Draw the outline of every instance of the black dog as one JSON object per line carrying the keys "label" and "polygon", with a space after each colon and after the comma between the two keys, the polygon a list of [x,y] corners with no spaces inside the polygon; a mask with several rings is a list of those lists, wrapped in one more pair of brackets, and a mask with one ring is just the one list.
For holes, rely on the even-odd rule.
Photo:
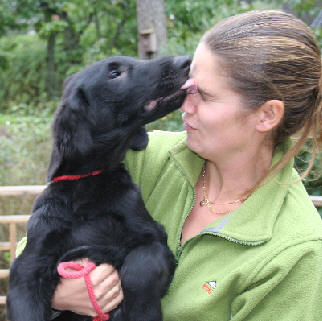
{"label": "black dog", "polygon": [[[114,57],[99,62],[68,78],[65,84],[61,105],[56,115],[53,127],[54,143],[48,174],[50,184],[35,202],[32,216],[28,223],[27,244],[23,252],[13,263],[11,268],[7,310],[10,321],[48,321],[51,314],[51,300],[60,278],[57,272],[57,263],[86,257],[97,264],[105,262],[112,264],[117,268],[121,277],[124,299],[120,307],[111,312],[110,321],[162,321],[160,299],[167,291],[174,269],[174,258],[167,246],[166,236],[162,227],[151,219],[144,206],[139,189],[132,181],[122,163],[127,149],[141,150],[146,147],[148,140],[144,125],[159,118],[180,107],[185,97],[185,91],[180,89],[188,77],[190,61],[185,57],[165,57],[147,61],[126,57]],[[89,318],[64,311],[56,320],[92,320]],[[80,175],[77,180],[68,180],[65,175]]]}

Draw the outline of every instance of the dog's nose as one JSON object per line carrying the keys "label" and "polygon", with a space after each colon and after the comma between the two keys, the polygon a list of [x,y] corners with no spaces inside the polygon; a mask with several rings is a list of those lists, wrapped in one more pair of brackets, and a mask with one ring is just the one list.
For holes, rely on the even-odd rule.
{"label": "dog's nose", "polygon": [[191,62],[191,61],[190,57],[186,56],[175,56],[174,58],[174,62],[175,66],[179,68],[180,69],[185,69],[189,70]]}

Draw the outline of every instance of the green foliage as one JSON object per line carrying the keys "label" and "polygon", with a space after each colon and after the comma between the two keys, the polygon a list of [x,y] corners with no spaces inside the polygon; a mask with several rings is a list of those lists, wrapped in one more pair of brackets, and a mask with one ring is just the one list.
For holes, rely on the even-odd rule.
{"label": "green foliage", "polygon": [[309,26],[310,26],[319,43],[320,47],[322,47],[322,22],[321,20],[319,26],[312,25],[315,18],[320,17],[321,13],[321,0],[284,0],[285,7],[292,11],[295,15],[301,19]]}
{"label": "green foliage", "polygon": [[0,36],[8,31],[15,26],[14,6],[14,2],[5,0],[0,0]]}
{"label": "green foliage", "polygon": [[0,71],[5,71],[9,69],[10,68],[10,64],[9,62],[11,55],[11,51],[15,48],[16,44],[14,41],[10,41],[9,39],[6,39],[2,41],[0,39]]}
{"label": "green foliage", "polygon": [[[64,1],[22,0],[12,3],[9,7],[4,0],[0,0],[0,5],[3,5],[11,23],[0,19],[0,30],[23,31],[34,30],[38,35],[8,35],[0,39],[0,82],[6,84],[0,90],[0,112],[26,111],[26,115],[43,111],[45,105],[47,111],[55,106],[61,94],[63,80],[73,73],[78,71],[87,65],[111,55],[126,55],[135,56],[137,52],[136,45],[137,38],[136,25],[136,1],[114,0],[76,0]],[[50,74],[47,69],[47,63],[51,58],[54,66],[54,74]],[[54,42],[54,49],[50,53],[47,49],[50,37]],[[48,77],[54,80],[55,91],[48,87]],[[54,103],[47,104],[48,97],[53,97]]]}
{"label": "green foliage", "polygon": [[37,185],[46,183],[46,174],[49,161],[49,156],[51,147],[50,138],[50,119],[46,118],[22,117],[14,117],[0,116],[0,143],[1,147],[0,160],[0,185]]}
{"label": "green foliage", "polygon": [[[322,153],[317,154],[314,162],[313,167],[310,172],[306,177],[303,182],[308,193],[309,194],[315,196],[322,196]],[[305,172],[309,165],[312,157],[312,141],[308,141],[305,145],[302,150],[295,158],[295,166],[297,170],[300,174]],[[322,209],[321,206],[318,210],[322,218]]]}
{"label": "green foliage", "polygon": [[[47,42],[51,34],[55,33],[55,51],[54,55],[55,75],[55,94],[54,103],[50,103],[50,109],[55,105],[61,94],[63,80],[71,74],[78,71],[87,65],[111,55],[137,56],[136,1],[114,0],[73,0],[65,1],[22,0],[9,4],[4,0],[0,0],[4,10],[10,18],[11,23],[0,20],[0,25],[7,25],[3,30],[28,30],[34,28],[39,36],[22,35],[15,37],[9,36],[0,40],[0,68],[2,72],[0,76],[0,81],[6,80],[4,88],[0,88],[0,112],[19,110],[42,112],[47,101],[52,95],[45,84],[48,74],[46,70],[46,62],[48,58],[46,50]],[[167,0],[166,7],[168,22],[168,47],[163,49],[162,54],[179,55],[192,55],[195,48],[205,30],[224,17],[251,9],[281,8],[281,2],[261,1],[217,0],[196,1],[192,0],[185,0],[181,1]],[[312,9],[317,0],[302,1],[298,0],[291,0],[291,5],[299,12],[306,11],[316,15],[318,9]],[[315,32],[321,36],[321,28]],[[17,46],[15,50],[9,46]]]}
{"label": "green foliage", "polygon": [[45,39],[48,38],[51,33],[56,32],[62,32],[67,26],[67,22],[65,21],[58,20],[54,20],[42,25],[37,25],[38,29],[39,27],[38,32],[39,36]]}
{"label": "green foliage", "polygon": [[[318,154],[316,157],[313,168],[307,176],[304,181],[306,189],[310,195],[322,195],[322,155]],[[312,141],[308,141],[305,145],[302,150],[295,159],[295,165],[298,171],[302,173],[308,168],[312,155]]]}
{"label": "green foliage", "polygon": [[[0,159],[0,185],[38,185],[46,183],[46,174],[49,162],[51,147],[51,132],[50,128],[53,117],[25,117],[10,115],[0,115],[0,144],[1,148]],[[168,116],[149,125],[147,129],[152,130],[156,129],[163,130],[182,130],[181,119],[181,113],[177,111]],[[20,210],[15,206],[8,204],[1,210],[5,211]],[[5,202],[0,200],[0,205]]]}
{"label": "green foliage", "polygon": [[321,9],[321,2],[318,0],[287,0],[289,1],[284,1],[284,3],[288,4],[295,12],[301,19],[306,20],[311,16],[317,16],[319,13]]}
{"label": "green foliage", "polygon": [[182,123],[182,112],[179,110],[177,110],[172,113],[160,119],[155,121],[152,123],[147,125],[147,129],[148,131],[157,130],[178,131],[182,131],[183,130]]}
{"label": "green foliage", "polygon": [[183,1],[167,1],[168,31],[168,50],[170,54],[183,55],[189,54],[192,55],[195,48],[204,32],[218,21],[221,19],[233,14],[241,12],[249,6],[245,6],[237,0],[233,0],[201,1],[185,0]]}
{"label": "green foliage", "polygon": [[7,38],[0,39],[0,56],[2,52],[6,62],[0,73],[0,82],[2,85],[0,88],[0,112],[15,113],[26,115],[35,114],[39,115],[44,113],[52,112],[55,107],[53,109],[53,103],[48,101],[45,89],[45,66],[46,62],[45,55],[45,42],[41,40],[35,35],[21,35],[17,36],[11,36]]}

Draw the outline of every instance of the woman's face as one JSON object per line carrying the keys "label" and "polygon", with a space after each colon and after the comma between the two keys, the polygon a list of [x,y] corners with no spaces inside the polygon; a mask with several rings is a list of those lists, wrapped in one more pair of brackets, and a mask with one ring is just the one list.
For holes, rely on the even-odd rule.
{"label": "woman's face", "polygon": [[191,66],[190,79],[193,84],[181,108],[183,112],[183,126],[187,133],[187,144],[190,149],[206,159],[218,159],[218,157],[226,158],[243,151],[252,143],[252,139],[256,133],[255,127],[256,119],[254,113],[246,113],[246,108],[243,109],[241,96],[230,87],[229,78],[221,67],[221,58],[214,55],[206,45],[202,43],[197,47]]}

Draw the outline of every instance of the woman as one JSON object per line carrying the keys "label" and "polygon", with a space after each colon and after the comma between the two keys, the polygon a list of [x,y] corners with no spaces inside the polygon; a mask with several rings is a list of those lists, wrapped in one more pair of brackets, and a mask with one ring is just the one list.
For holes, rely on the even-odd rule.
{"label": "woman", "polygon": [[[141,186],[142,194],[150,214],[166,228],[169,245],[176,257],[178,265],[169,291],[162,301],[164,321],[257,320],[295,320],[316,321],[322,318],[322,225],[320,217],[310,201],[298,176],[293,169],[293,157],[311,132],[313,136],[315,153],[317,152],[319,132],[321,124],[321,62],[320,51],[308,27],[291,15],[276,11],[253,11],[225,19],[207,32],[200,41],[193,58],[190,79],[185,86],[189,94],[182,106],[185,133],[151,133],[149,147],[144,151],[127,153],[126,164],[136,182]],[[91,273],[99,304],[105,313],[114,308],[123,300],[120,281],[114,267],[104,264]],[[53,301],[53,308],[60,310],[71,310],[82,314],[95,315],[82,280],[62,280],[58,286]],[[288,137],[301,131],[298,144],[292,145]]]}

